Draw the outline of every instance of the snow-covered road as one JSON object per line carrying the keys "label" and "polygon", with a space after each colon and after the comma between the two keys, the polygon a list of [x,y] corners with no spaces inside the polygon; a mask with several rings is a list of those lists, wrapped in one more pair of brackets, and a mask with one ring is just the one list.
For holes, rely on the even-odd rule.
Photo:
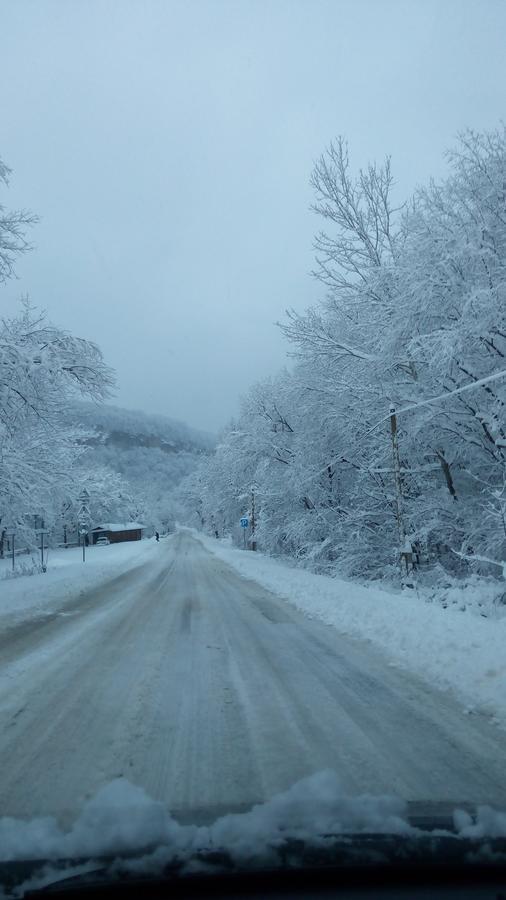
{"label": "snow-covered road", "polygon": [[64,820],[75,815],[89,795],[119,775],[143,787],[153,798],[164,800],[177,816],[203,819],[268,798],[308,774],[327,768],[335,769],[348,791],[398,794],[407,800],[492,803],[506,806],[505,736],[482,715],[466,716],[451,695],[430,689],[421,679],[399,670],[369,644],[338,635],[336,629],[307,618],[288,603],[239,575],[188,533],[181,532],[162,543],[136,567],[68,603],[61,611],[0,633],[0,815],[24,816],[54,813]]}

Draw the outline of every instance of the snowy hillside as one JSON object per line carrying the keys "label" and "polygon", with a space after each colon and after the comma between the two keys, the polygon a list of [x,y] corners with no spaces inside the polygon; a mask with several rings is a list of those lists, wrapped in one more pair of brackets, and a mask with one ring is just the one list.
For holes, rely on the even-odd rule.
{"label": "snowy hillside", "polygon": [[167,453],[175,453],[186,451],[193,453],[210,450],[214,445],[214,438],[209,434],[192,429],[184,423],[161,415],[145,413],[139,410],[129,410],[107,404],[99,405],[89,402],[76,402],[71,408],[69,417],[72,424],[95,429],[98,434],[97,440],[89,440],[90,445],[95,446],[99,443],[119,448],[136,447],[142,446],[152,448],[158,448]]}
{"label": "snowy hillside", "polygon": [[126,410],[115,406],[78,402],[73,405],[69,416],[72,425],[79,425],[95,433],[84,440],[88,447],[81,459],[81,464],[86,468],[104,466],[120,475],[128,484],[134,496],[139,498],[145,507],[144,516],[160,527],[170,526],[174,517],[173,503],[169,496],[180,480],[192,472],[204,454],[208,453],[214,444],[212,436],[192,429],[185,424],[160,415],[149,414],[139,411]]}

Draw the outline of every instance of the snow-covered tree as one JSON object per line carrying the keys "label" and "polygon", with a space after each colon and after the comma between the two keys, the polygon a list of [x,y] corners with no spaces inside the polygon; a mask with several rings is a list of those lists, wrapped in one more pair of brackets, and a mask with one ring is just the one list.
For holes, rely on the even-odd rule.
{"label": "snow-covered tree", "polygon": [[83,450],[81,429],[67,426],[65,418],[67,404],[74,395],[84,395],[100,400],[107,396],[113,383],[112,371],[104,363],[101,352],[95,344],[75,337],[54,326],[24,300],[20,314],[0,322],[0,525],[17,525],[29,540],[34,514],[43,517],[47,526],[54,524],[63,504],[75,487],[73,470]]}
{"label": "snow-covered tree", "polygon": [[[25,210],[8,210],[0,203],[0,284],[14,275],[14,263],[18,256],[31,248],[27,238],[27,229],[33,225],[38,219],[35,215]],[[11,171],[0,157],[0,185],[7,186]]]}

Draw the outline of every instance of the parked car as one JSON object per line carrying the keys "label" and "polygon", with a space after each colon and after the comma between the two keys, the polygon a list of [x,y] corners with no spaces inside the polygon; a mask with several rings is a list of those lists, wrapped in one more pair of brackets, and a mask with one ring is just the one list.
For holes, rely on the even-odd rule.
{"label": "parked car", "polygon": [[97,538],[96,542],[96,546],[101,546],[108,545],[110,544],[110,540],[107,536],[103,535],[102,535]]}

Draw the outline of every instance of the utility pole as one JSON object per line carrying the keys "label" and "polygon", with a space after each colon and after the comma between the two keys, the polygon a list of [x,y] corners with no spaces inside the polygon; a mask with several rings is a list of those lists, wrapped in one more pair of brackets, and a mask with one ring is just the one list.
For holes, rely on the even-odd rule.
{"label": "utility pole", "polygon": [[43,517],[41,517],[41,527],[40,531],[41,543],[40,547],[41,555],[41,566],[42,572],[46,573],[47,567],[44,558],[44,553],[45,549],[44,544],[44,536],[47,532],[45,528],[45,523]]}
{"label": "utility pole", "polygon": [[407,541],[403,515],[403,501],[397,427],[397,419],[395,406],[390,405],[389,410],[393,455],[393,466],[396,496],[396,509],[399,539],[399,558],[401,569],[401,575],[404,576],[403,567],[403,562],[405,565],[406,575],[409,575],[412,567],[412,553],[410,545]]}
{"label": "utility pole", "polygon": [[11,543],[12,563],[12,570],[14,573],[15,567],[15,540],[16,528],[12,527],[6,530],[6,536],[10,538]]}
{"label": "utility pole", "polygon": [[251,550],[256,551],[257,547],[255,533],[255,528],[256,524],[255,517],[255,486],[253,485],[251,489]]}

